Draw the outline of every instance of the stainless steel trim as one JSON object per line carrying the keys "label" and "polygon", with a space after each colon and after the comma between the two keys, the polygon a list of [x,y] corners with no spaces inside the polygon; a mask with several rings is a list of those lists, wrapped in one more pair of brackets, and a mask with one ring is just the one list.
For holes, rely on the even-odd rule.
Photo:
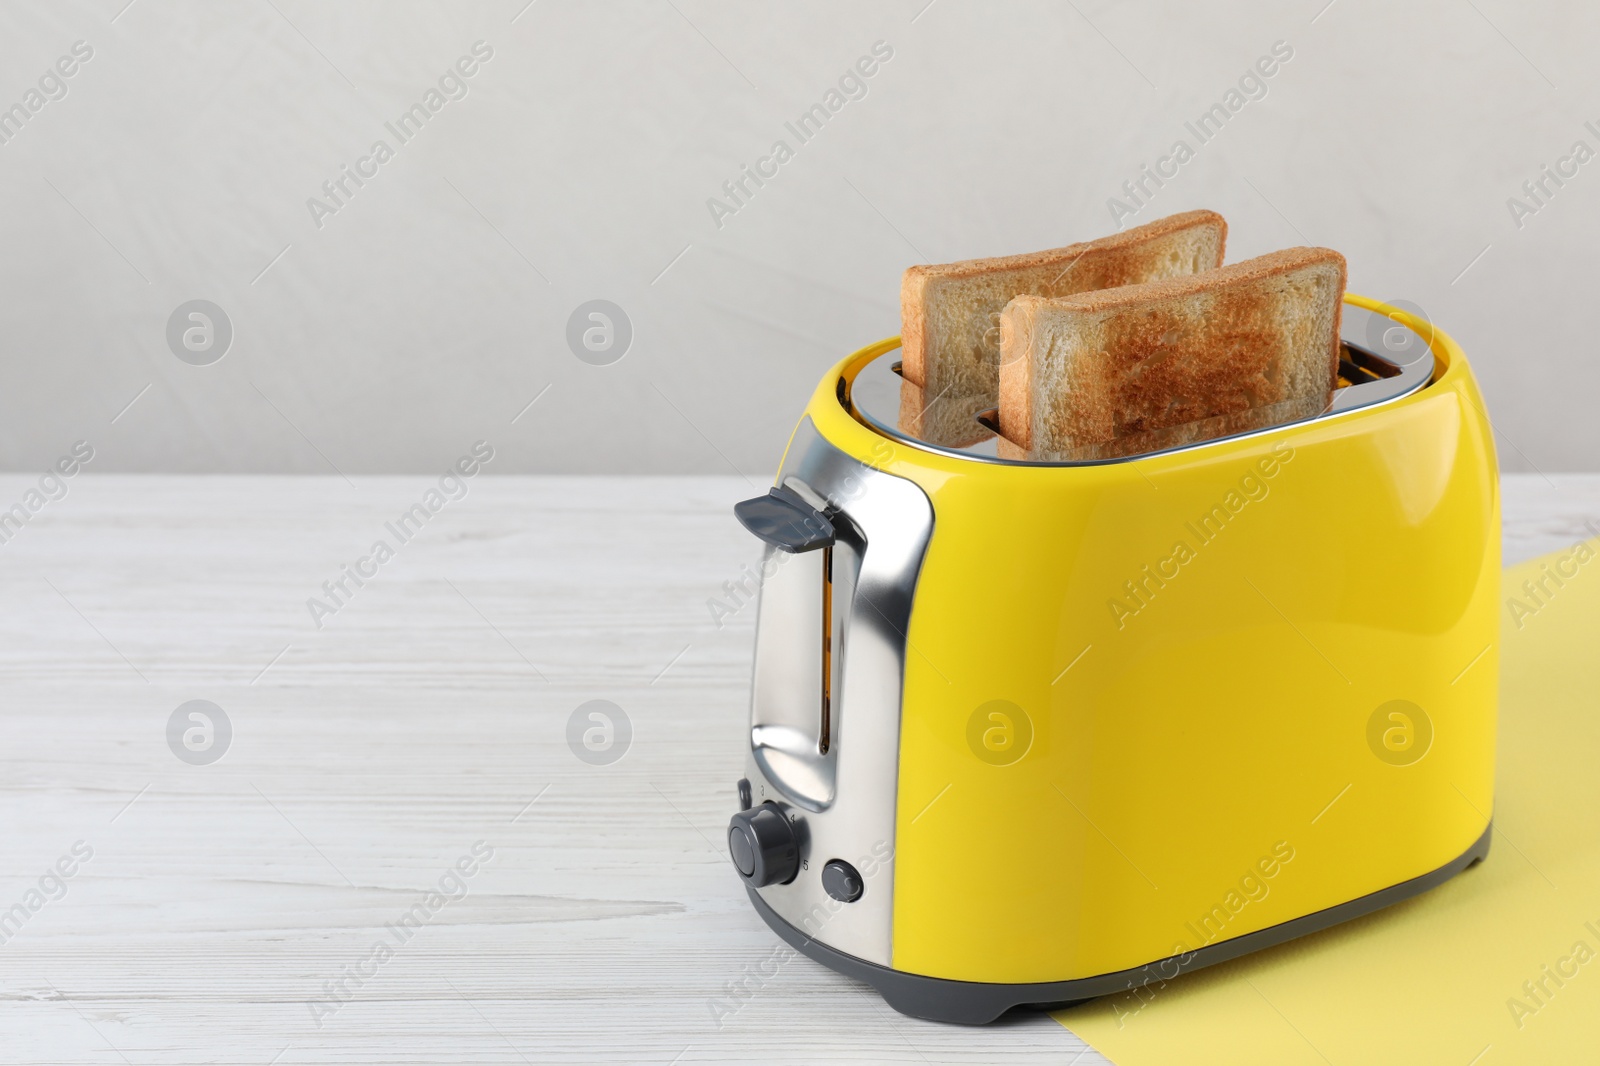
{"label": "stainless steel trim", "polygon": [[[819,550],[795,555],[769,547],[762,565],[763,581],[757,611],[757,636],[752,684],[751,723],[753,756],[767,778],[782,789],[787,800],[809,812],[822,811],[834,801],[837,776],[837,744],[822,752],[819,744],[822,715],[822,588],[825,553]],[[838,707],[842,667],[843,627],[862,560],[859,545],[839,539],[831,550],[834,591],[831,623],[833,711]],[[794,486],[797,479],[789,476],[783,480]],[[820,497],[813,503],[821,509],[825,502]]]}
{"label": "stainless steel trim", "polygon": [[[1328,407],[1320,413],[1264,428],[1184,445],[1112,458],[1060,461],[1009,459],[998,456],[998,441],[988,426],[978,423],[977,432],[987,436],[963,447],[933,444],[899,428],[902,378],[892,369],[898,362],[897,348],[877,356],[859,371],[841,400],[846,408],[880,434],[924,450],[983,462],[1030,466],[1086,466],[1125,462],[1276,432],[1287,426],[1324,419],[1398,400],[1424,387],[1435,372],[1436,362],[1424,339],[1410,329],[1379,314],[1347,303],[1341,319],[1341,338],[1345,346],[1397,369],[1397,374],[1336,390]],[[1367,343],[1376,323],[1383,324],[1376,332],[1400,330],[1416,340],[1419,355],[1406,362],[1373,352]],[[983,408],[994,408],[992,399]]]}
{"label": "stainless steel trim", "polygon": [[[815,733],[793,718],[794,703],[769,701],[778,676],[805,670],[804,660],[819,653],[817,642],[796,638],[792,624],[779,616],[790,593],[775,590],[770,577],[763,586],[758,613],[747,770],[755,803],[773,799],[801,818],[801,872],[790,884],[759,888],[760,897],[789,923],[836,950],[882,966],[891,966],[896,800],[906,641],[914,590],[933,527],[933,506],[918,485],[871,467],[827,443],[806,417],[797,429],[778,481],[823,504],[841,533],[835,545],[832,742],[826,755],[818,751]],[[845,905],[827,896],[820,883],[823,864],[835,858],[853,863],[866,879],[861,899]],[[794,649],[795,663],[782,662],[787,649]],[[800,573],[792,559],[781,567]]]}

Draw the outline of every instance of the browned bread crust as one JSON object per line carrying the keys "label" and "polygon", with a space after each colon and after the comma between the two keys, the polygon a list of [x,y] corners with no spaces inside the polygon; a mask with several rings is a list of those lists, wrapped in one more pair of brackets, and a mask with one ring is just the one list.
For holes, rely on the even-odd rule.
{"label": "browned bread crust", "polygon": [[1142,439],[1186,443],[1185,434],[1204,433],[1198,440],[1257,426],[1263,410],[1309,411],[1329,397],[1337,382],[1340,311],[1346,276],[1345,258],[1330,249],[1293,248],[1213,271],[1053,299],[1020,295],[1003,312],[999,400],[1001,435],[1029,453],[1079,453],[1132,454],[1125,449]]}
{"label": "browned bread crust", "polygon": [[1020,294],[1059,296],[1213,268],[1222,264],[1227,224],[1218,213],[1202,210],[1178,214],[1101,239],[1040,252],[908,268],[902,277],[902,371],[907,380],[977,409],[994,406],[998,384],[999,314],[1009,300]]}

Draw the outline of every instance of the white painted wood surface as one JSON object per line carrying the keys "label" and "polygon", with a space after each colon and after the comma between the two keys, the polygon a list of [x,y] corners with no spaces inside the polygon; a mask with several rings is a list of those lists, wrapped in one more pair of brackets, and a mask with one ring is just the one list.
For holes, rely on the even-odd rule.
{"label": "white painted wood surface", "polygon": [[[318,630],[305,602],[361,554],[433,481],[415,478],[84,476],[0,548],[0,717],[0,913],[29,899],[47,870],[82,840],[94,855],[0,947],[0,1063],[387,1063],[1104,1062],[1046,1015],[1024,1014],[980,1030],[921,1023],[890,1012],[876,995],[800,957],[773,968],[778,942],[751,911],[720,845],[740,768],[753,610],[715,627],[706,603],[756,552],[728,509],[765,486],[738,478],[477,478]],[[1600,521],[1600,476],[1506,477],[1507,562],[1590,536],[1582,521]],[[568,716],[591,698],[617,702],[633,723],[630,750],[611,766],[586,765],[566,745]],[[192,698],[221,705],[235,733],[225,757],[206,767],[180,762],[165,741],[169,715]],[[494,856],[403,945],[387,930],[481,839]],[[355,966],[376,970],[319,1027],[310,1004]],[[23,495],[35,478],[0,475],[0,509]],[[372,966],[374,942],[390,944],[394,957]]]}

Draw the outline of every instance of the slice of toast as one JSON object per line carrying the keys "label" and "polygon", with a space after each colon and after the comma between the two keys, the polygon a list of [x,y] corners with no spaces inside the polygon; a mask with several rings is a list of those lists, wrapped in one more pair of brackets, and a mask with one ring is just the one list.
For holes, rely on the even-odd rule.
{"label": "slice of toast", "polygon": [[1163,441],[1167,447],[1274,424],[1261,419],[1295,411],[1305,418],[1327,403],[1337,382],[1340,319],[1346,272],[1344,256],[1327,248],[1293,248],[1205,273],[1055,299],[1019,295],[1002,312],[999,411],[1001,433],[1008,441],[1038,458],[1095,452],[1102,456],[1124,454],[1141,439]]}
{"label": "slice of toast", "polygon": [[1227,226],[1221,215],[1203,209],[1175,215],[1098,240],[1035,253],[946,264],[913,266],[904,272],[901,291],[903,376],[950,410],[979,411],[994,407],[998,399],[999,314],[1015,295],[1062,296],[1212,269],[1222,264]]}

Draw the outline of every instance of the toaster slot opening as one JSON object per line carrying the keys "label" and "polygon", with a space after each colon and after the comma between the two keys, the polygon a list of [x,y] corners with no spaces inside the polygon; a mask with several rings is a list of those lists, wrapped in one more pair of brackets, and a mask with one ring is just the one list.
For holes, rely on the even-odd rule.
{"label": "toaster slot opening", "polygon": [[833,622],[833,548],[829,546],[822,551],[822,594],[821,697],[818,747],[820,755],[828,754],[831,740]]}
{"label": "toaster slot opening", "polygon": [[1397,376],[1402,373],[1402,368],[1379,356],[1358,347],[1346,343],[1341,345],[1339,368],[1339,388],[1365,384]]}

